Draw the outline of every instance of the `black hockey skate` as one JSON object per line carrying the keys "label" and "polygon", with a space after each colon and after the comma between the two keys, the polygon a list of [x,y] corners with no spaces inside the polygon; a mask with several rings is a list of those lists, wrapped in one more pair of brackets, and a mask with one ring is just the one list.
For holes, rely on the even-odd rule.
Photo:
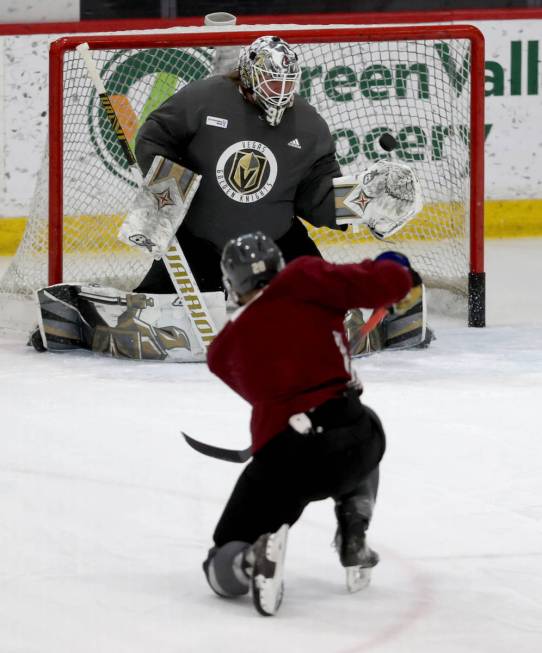
{"label": "black hockey skate", "polygon": [[366,532],[368,525],[368,520],[363,516],[359,514],[346,501],[346,505],[340,503],[336,505],[335,509],[338,525],[335,537],[335,546],[339,554],[340,561],[346,572],[346,581],[347,589],[351,592],[356,592],[368,586],[370,582],[372,568],[379,562],[379,555],[366,544]]}
{"label": "black hockey skate", "polygon": [[254,605],[259,613],[265,616],[275,615],[281,604],[284,590],[283,577],[283,569],[287,543],[288,525],[284,524],[277,532],[263,535],[255,543],[252,548],[253,558],[252,583],[252,593]]}

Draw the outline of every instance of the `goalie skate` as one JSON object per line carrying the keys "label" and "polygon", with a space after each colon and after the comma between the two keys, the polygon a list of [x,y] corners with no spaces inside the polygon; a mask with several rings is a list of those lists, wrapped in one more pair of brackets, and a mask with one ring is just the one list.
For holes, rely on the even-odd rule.
{"label": "goalie skate", "polygon": [[283,581],[283,571],[287,540],[288,525],[284,524],[276,533],[262,535],[253,546],[252,551],[254,558],[252,580],[252,594],[255,607],[259,613],[265,616],[273,616],[278,610],[282,601],[284,588]]}

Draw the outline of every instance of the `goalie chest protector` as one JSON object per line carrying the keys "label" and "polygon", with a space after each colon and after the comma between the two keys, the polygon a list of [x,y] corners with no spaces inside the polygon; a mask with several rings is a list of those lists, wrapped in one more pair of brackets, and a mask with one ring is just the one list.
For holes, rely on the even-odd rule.
{"label": "goalie chest protector", "polygon": [[[191,83],[176,93],[151,114],[139,131],[136,147],[136,155],[143,170],[148,169],[155,155],[160,154],[189,168],[202,175],[201,185],[182,225],[194,235],[212,242],[220,249],[230,238],[260,229],[275,240],[285,234],[302,205],[315,225],[334,225],[334,201],[330,179],[341,173],[335,158],[334,144],[327,124],[302,97],[296,96],[294,106],[288,109],[279,125],[273,128],[263,119],[260,110],[242,96],[237,85],[226,77],[218,76]],[[315,166],[323,157],[327,164]],[[319,180],[325,186],[319,190]]]}

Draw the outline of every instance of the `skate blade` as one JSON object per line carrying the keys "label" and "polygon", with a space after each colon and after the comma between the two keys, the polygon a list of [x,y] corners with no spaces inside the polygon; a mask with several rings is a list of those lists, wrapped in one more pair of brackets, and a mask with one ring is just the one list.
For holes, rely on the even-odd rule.
{"label": "skate blade", "polygon": [[284,524],[278,531],[270,536],[266,548],[266,559],[270,562],[275,564],[274,572],[271,577],[267,577],[262,574],[256,574],[253,580],[253,596],[254,604],[259,613],[265,616],[271,616],[275,615],[281,604],[283,596],[283,571],[287,540],[288,529],[288,525]]}
{"label": "skate blade", "polygon": [[349,592],[354,593],[364,589],[370,584],[372,568],[364,568],[357,566],[345,567],[346,575],[346,585]]}

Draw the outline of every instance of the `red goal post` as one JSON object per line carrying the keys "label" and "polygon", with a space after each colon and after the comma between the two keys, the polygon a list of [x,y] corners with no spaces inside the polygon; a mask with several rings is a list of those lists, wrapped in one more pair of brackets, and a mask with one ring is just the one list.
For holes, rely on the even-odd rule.
{"label": "red goal post", "polygon": [[[174,33],[128,34],[64,37],[51,44],[49,76],[50,92],[48,225],[48,281],[52,284],[63,280],[63,261],[65,253],[66,177],[70,177],[72,169],[66,170],[65,133],[70,120],[70,102],[66,66],[78,44],[86,42],[92,52],[163,51],[173,49],[201,49],[245,45],[259,36],[276,32],[299,49],[302,62],[305,50],[323,58],[312,63],[308,75],[309,92],[313,87],[310,78],[328,59],[325,48],[343,53],[325,77],[323,97],[311,97],[318,109],[332,96],[341,111],[347,102],[341,100],[361,88],[368,115],[375,106],[374,98],[390,96],[393,85],[397,101],[382,113],[389,124],[410,89],[405,89],[417,74],[418,91],[411,106],[429,104],[432,100],[428,85],[434,80],[429,64],[411,64],[408,53],[409,44],[430,43],[439,54],[440,64],[452,79],[448,108],[446,99],[441,101],[435,119],[449,122],[432,124],[429,137],[418,125],[407,125],[398,131],[403,161],[421,166],[422,148],[432,151],[422,160],[428,167],[443,168],[447,154],[442,152],[453,140],[464,144],[464,156],[468,173],[456,161],[454,173],[468,177],[468,191],[462,200],[452,188],[450,199],[439,199],[440,185],[438,177],[425,182],[429,198],[434,196],[428,221],[434,220],[433,231],[411,235],[404,244],[380,243],[382,247],[404,249],[418,239],[427,253],[433,248],[440,250],[442,259],[449,257],[452,265],[458,255],[441,244],[453,240],[455,236],[436,234],[440,223],[449,223],[465,241],[466,257],[464,294],[468,299],[468,324],[482,327],[485,322],[484,242],[483,228],[484,196],[484,46],[482,32],[471,26],[417,26],[310,29],[293,27],[258,30],[199,31]],[[346,126],[335,132],[352,146],[343,159],[347,161],[355,147],[373,156],[375,152],[374,138],[366,148],[367,139],[361,143],[358,133]],[[468,91],[468,125],[453,127],[455,94],[459,95],[459,87]],[[322,248],[327,259],[342,260],[336,252],[348,249],[351,244],[329,245],[324,234]],[[383,43],[400,45],[387,67],[377,45]],[[449,43],[468,43],[468,54],[454,62]],[[439,263],[431,263],[432,268],[421,273],[439,287]],[[365,114],[358,119],[345,113],[343,120],[345,126],[371,120]],[[95,179],[88,176],[75,183],[88,183],[98,195],[101,191]],[[343,238],[350,238],[361,253],[364,246],[350,233]],[[358,156],[357,169],[363,169],[368,163]],[[448,289],[453,283],[446,278],[441,286]],[[378,53],[373,61],[370,54],[373,45]],[[357,66],[365,66],[358,79]],[[451,215],[441,214],[443,205]],[[377,152],[377,159],[390,155]],[[417,266],[416,255],[409,254]],[[454,272],[449,277],[463,276]],[[371,133],[378,133],[378,124]],[[336,112],[330,112],[331,121]],[[427,254],[420,254],[421,261]]]}

